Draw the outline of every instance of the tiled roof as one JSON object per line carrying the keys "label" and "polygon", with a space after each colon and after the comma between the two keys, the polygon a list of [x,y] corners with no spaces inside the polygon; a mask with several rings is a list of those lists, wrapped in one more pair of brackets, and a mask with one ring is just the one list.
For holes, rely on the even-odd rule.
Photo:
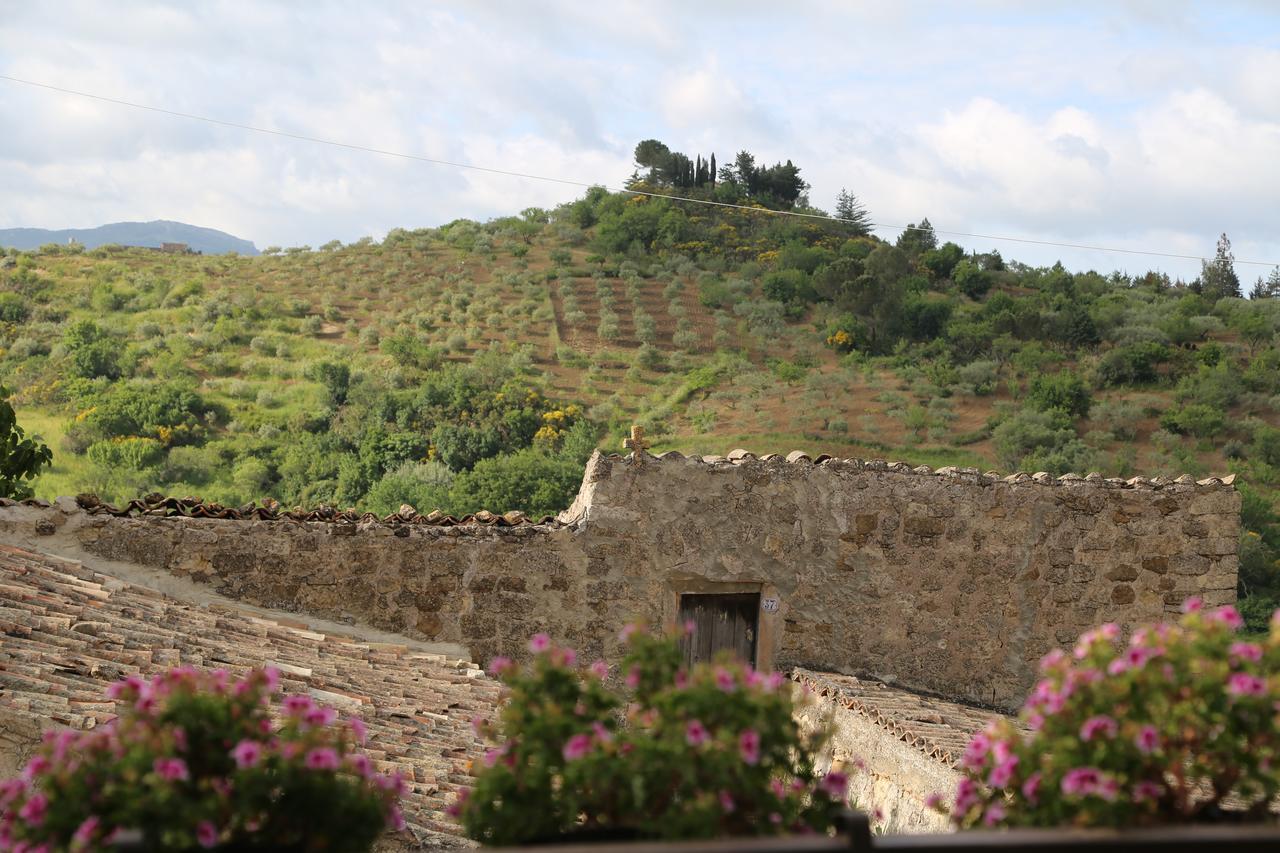
{"label": "tiled roof", "polygon": [[844,675],[796,669],[790,674],[793,680],[808,687],[814,694],[864,716],[894,736],[950,767],[956,767],[963,752],[973,734],[985,726],[998,713],[950,701],[925,696],[877,682]]}
{"label": "tiled roof", "polygon": [[89,729],[114,717],[114,704],[102,697],[107,684],[133,672],[147,676],[180,664],[241,671],[266,664],[278,667],[285,690],[305,693],[347,715],[359,715],[369,728],[368,753],[381,772],[401,771],[411,783],[404,805],[414,844],[456,844],[458,829],[443,813],[457,786],[470,783],[470,762],[484,751],[469,722],[476,716],[492,714],[500,688],[471,663],[401,645],[365,641],[314,632],[283,617],[276,621],[218,604],[191,605],[95,571],[79,563],[0,545],[0,711],[45,725]]}
{"label": "tiled roof", "polygon": [[[769,454],[758,456],[746,450],[735,449],[726,456],[687,456],[677,451],[668,451],[654,456],[645,454],[651,460],[711,465],[738,465],[756,461],[765,463],[819,466],[851,471],[892,472],[903,474],[938,477],[963,482],[986,484],[1001,482],[1013,484],[1033,483],[1043,485],[1063,485],[1086,484],[1115,489],[1142,489],[1146,490],[1232,487],[1236,475],[1198,479],[1185,474],[1173,479],[1165,477],[1145,478],[1107,478],[1095,471],[1084,476],[1068,473],[1056,477],[1046,472],[1001,474],[995,471],[981,472],[978,468],[949,466],[936,469],[924,465],[916,466],[903,462],[849,458],[842,459],[825,454],[812,456],[798,449],[785,455]],[[611,454],[606,458],[615,462],[634,460],[634,454]]]}
{"label": "tiled roof", "polygon": [[[424,515],[408,505],[403,505],[398,513],[382,516],[325,506],[308,510],[298,507],[286,510],[278,502],[268,499],[260,506],[253,503],[239,507],[229,507],[195,497],[174,498],[154,493],[131,501],[121,507],[115,507],[90,494],[81,494],[75,499],[78,505],[91,514],[105,514],[119,517],[136,516],[167,517],[177,516],[212,519],[314,522],[432,526],[445,527],[471,524],[498,527],[533,525],[557,526],[559,522],[550,515],[536,520],[517,510],[501,514],[484,511],[460,517],[445,514],[437,510]],[[25,501],[26,505],[47,508],[50,504],[43,501]],[[0,500],[0,507],[12,505],[14,501]]]}

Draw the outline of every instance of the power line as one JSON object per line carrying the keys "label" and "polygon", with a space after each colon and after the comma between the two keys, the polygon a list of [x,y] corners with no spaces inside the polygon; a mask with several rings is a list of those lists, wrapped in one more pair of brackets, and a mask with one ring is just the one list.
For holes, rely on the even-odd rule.
{"label": "power line", "polygon": [[[914,225],[905,226],[883,223],[861,223],[849,219],[813,213],[770,209],[758,206],[715,201],[546,176],[446,160],[266,128],[143,104],[0,74],[0,80],[140,110],[231,128],[354,151],[486,173],[585,188],[600,187],[611,192],[665,199],[672,201],[775,215],[851,224],[898,231],[926,230]],[[935,234],[1055,247],[1177,259],[1207,261],[1207,256],[1113,247],[939,229],[933,228]],[[1280,262],[1268,262],[1236,259],[1233,263],[1269,267],[1280,266]]]}

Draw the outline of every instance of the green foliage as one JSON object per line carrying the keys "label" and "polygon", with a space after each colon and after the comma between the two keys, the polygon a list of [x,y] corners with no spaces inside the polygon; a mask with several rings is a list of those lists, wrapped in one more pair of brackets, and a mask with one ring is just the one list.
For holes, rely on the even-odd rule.
{"label": "green foliage", "polygon": [[477,461],[472,469],[461,474],[455,479],[450,494],[451,505],[458,514],[465,514],[485,509],[498,512],[520,510],[533,517],[555,514],[568,507],[577,491],[582,478],[582,461],[565,456],[531,448]]}
{"label": "green foliage", "polygon": [[30,309],[25,299],[19,294],[7,292],[0,292],[0,322],[18,324],[25,323],[30,316]]}
{"label": "green foliage", "polygon": [[1163,345],[1153,341],[1148,341],[1115,348],[1104,354],[1097,367],[1098,382],[1103,386],[1133,386],[1153,383],[1159,380],[1158,366],[1169,360],[1169,349]]}
{"label": "green foliage", "polygon": [[43,468],[52,463],[52,452],[37,436],[27,437],[22,427],[18,424],[15,411],[8,401],[9,391],[0,385],[0,498],[23,500],[32,497],[30,481],[35,479]]}
{"label": "green foliage", "polygon": [[1060,408],[1052,408],[1046,411],[1021,411],[1001,421],[992,432],[992,439],[1001,465],[1012,470],[1044,471],[1057,475],[1087,471],[1093,467],[1093,453],[1078,437],[1068,414]]}
{"label": "green foliage", "polygon": [[972,299],[979,299],[986,295],[992,284],[992,275],[969,260],[964,260],[956,264],[951,276],[961,292]]}
{"label": "green foliage", "polygon": [[553,840],[580,832],[621,832],[641,838],[688,839],[804,832],[830,833],[844,801],[849,780],[835,770],[823,777],[815,773],[812,756],[827,734],[803,735],[793,715],[793,699],[781,676],[764,676],[730,660],[686,670],[676,637],[655,637],[633,626],[624,635],[629,648],[620,666],[631,695],[609,688],[604,681],[609,669],[603,660],[580,672],[573,651],[553,646],[544,634],[530,640],[533,662],[522,672],[506,658],[495,659],[488,668],[507,685],[509,697],[496,723],[484,722],[481,731],[501,742],[488,753],[473,790],[464,790],[452,808],[470,837],[492,847]]}
{"label": "green foliage", "polygon": [[1226,427],[1226,419],[1222,410],[1204,404],[1192,403],[1170,410],[1163,415],[1160,422],[1162,427],[1173,432],[1203,438],[1220,435]]}
{"label": "green foliage", "polygon": [[1038,376],[1033,379],[1026,398],[1029,405],[1042,412],[1057,410],[1073,417],[1087,417],[1092,403],[1092,396],[1086,383],[1074,372],[1062,371],[1058,373]]}

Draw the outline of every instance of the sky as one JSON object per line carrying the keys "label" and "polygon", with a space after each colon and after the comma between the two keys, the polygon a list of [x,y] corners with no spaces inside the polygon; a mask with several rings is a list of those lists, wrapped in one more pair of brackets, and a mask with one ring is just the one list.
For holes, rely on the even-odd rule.
{"label": "sky", "polygon": [[[1228,233],[1245,283],[1271,270],[1238,261],[1280,261],[1280,4],[1269,2],[971,2],[961,3],[715,0],[703,2],[376,2],[77,2],[0,0],[0,74],[176,111],[357,145],[580,182],[620,186],[630,173],[635,142],[654,137],[689,155],[715,153],[722,164],[743,148],[768,162],[790,159],[800,166],[814,205],[829,211],[842,187],[859,196],[887,238],[926,215],[937,230],[1209,256],[1220,232]],[[220,229],[265,246],[317,245],[468,218],[481,220],[574,199],[582,188],[378,156],[141,111],[0,80],[0,227],[87,227],[119,220],[172,219]],[[956,237],[961,246],[1035,264],[1063,262],[1070,268],[1197,275],[1199,262]]]}

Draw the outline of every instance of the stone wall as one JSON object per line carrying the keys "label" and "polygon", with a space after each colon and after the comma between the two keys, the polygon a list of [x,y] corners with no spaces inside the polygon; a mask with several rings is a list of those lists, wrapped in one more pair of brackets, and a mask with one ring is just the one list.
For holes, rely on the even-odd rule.
{"label": "stone wall", "polygon": [[1004,708],[1016,704],[1032,682],[1034,662],[1052,646],[1072,642],[1081,630],[1107,620],[1129,625],[1160,618],[1192,593],[1215,605],[1235,600],[1240,498],[1227,480],[1129,481],[1018,475],[1003,479],[969,470],[931,470],[858,461],[735,455],[690,460],[673,453],[638,464],[618,457],[593,456],[575,504],[556,525],[456,526],[120,517],[85,513],[64,499],[48,511],[19,506],[0,509],[0,537],[63,536],[94,555],[159,568],[209,584],[225,594],[258,604],[353,620],[427,639],[462,643],[478,661],[496,653],[520,654],[530,633],[547,631],[590,655],[613,653],[619,627],[632,618],[674,623],[681,592],[758,590],[779,606],[760,615],[760,663],[869,675],[887,682]]}

